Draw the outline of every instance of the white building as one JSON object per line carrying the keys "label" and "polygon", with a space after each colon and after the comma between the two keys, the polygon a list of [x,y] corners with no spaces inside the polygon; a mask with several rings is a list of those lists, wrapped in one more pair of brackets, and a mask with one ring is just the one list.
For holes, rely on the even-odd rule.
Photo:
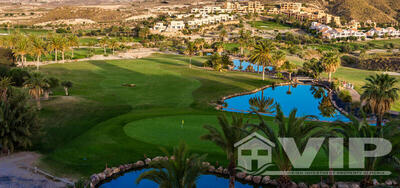
{"label": "white building", "polygon": [[165,26],[162,22],[158,22],[158,24],[157,22],[153,28],[153,30],[155,30],[161,32],[166,30],[167,26]]}
{"label": "white building", "polygon": [[177,31],[181,30],[185,28],[185,25],[183,21],[171,21],[170,25],[167,27],[167,31]]}

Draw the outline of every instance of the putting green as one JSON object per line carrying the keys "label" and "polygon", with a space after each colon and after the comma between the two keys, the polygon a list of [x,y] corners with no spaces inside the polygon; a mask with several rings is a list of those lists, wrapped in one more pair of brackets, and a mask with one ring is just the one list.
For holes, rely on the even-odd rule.
{"label": "putting green", "polygon": [[200,136],[205,134],[208,132],[202,126],[206,124],[217,126],[218,122],[216,115],[180,115],[178,116],[173,116],[159,117],[140,120],[129,123],[124,127],[124,132],[130,137],[143,142],[149,143],[163,147],[170,147],[179,144],[179,142],[183,141],[188,145],[191,150],[196,150],[212,152],[221,152],[221,150],[215,145],[209,141],[201,140]]}

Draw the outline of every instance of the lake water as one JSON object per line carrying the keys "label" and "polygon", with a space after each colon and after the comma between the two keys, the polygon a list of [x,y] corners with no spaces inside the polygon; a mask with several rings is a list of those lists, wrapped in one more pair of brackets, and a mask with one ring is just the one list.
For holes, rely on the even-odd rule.
{"label": "lake water", "polygon": [[[253,70],[258,71],[258,69],[261,73],[262,69],[262,66],[258,66],[250,63],[246,61],[242,61],[242,62],[239,60],[235,59],[234,61],[233,59],[234,66],[234,70],[239,70],[239,68],[240,66],[240,62],[242,66],[242,69],[240,69],[241,70],[243,71],[246,70],[248,66],[253,66]],[[269,66],[268,65],[268,70],[273,70],[273,67]]]}
{"label": "lake water", "polygon": [[[249,99],[253,97],[258,97],[263,96],[271,98],[277,103],[280,104],[282,110],[285,116],[288,116],[292,110],[296,108],[298,110],[297,115],[300,116],[311,115],[316,116],[317,120],[322,121],[326,121],[331,122],[337,120],[348,122],[349,120],[347,117],[334,108],[330,102],[327,97],[327,91],[320,87],[308,85],[297,85],[296,87],[292,86],[278,86],[274,88],[270,87],[256,93],[234,97],[229,99],[225,100],[226,105],[224,109],[226,111],[248,113],[251,111],[251,107],[249,103]],[[276,114],[273,113],[271,114],[263,114],[272,116]]]}
{"label": "lake water", "polygon": [[[136,180],[140,175],[142,173],[149,170],[150,169],[143,169],[141,170],[128,172],[110,181],[101,185],[100,188],[154,188],[158,188],[158,184],[148,180],[143,180],[138,184],[136,184]],[[201,175],[197,181],[197,187],[199,188],[222,187],[228,187],[229,185],[229,180],[224,178],[219,177],[212,175]],[[252,188],[253,186],[247,184],[243,184],[239,182],[235,182],[235,187],[240,188]]]}

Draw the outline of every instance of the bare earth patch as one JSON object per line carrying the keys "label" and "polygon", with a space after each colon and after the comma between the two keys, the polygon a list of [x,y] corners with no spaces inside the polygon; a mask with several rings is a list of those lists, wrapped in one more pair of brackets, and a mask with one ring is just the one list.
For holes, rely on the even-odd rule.
{"label": "bare earth patch", "polygon": [[15,188],[26,187],[40,187],[49,188],[66,187],[67,185],[62,182],[52,180],[43,175],[36,173],[32,170],[36,162],[40,157],[40,155],[36,153],[32,152],[20,152],[16,153],[6,156],[0,157],[0,187],[11,187]]}

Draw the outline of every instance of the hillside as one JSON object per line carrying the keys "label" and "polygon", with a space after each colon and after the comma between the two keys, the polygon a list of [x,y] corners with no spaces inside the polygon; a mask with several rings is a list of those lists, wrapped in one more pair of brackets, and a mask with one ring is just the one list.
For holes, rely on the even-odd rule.
{"label": "hillside", "polygon": [[73,7],[60,7],[55,9],[54,9],[43,16],[39,18],[34,20],[34,23],[40,23],[54,21],[58,20],[77,19],[83,19],[92,20],[96,22],[110,22],[119,21],[129,16],[130,15],[119,11],[99,8]]}
{"label": "hillside", "polygon": [[370,20],[377,22],[382,23],[394,22],[400,8],[400,1],[396,0],[336,0],[335,2],[331,3],[328,7],[332,13],[342,16],[349,20],[353,19],[361,21],[365,21]]}
{"label": "hillside", "polygon": [[360,21],[364,21],[371,20],[380,23],[388,23],[396,21],[396,17],[400,16],[400,0],[291,0],[294,2],[310,3],[326,9],[329,13],[343,17],[349,21],[353,19]]}

